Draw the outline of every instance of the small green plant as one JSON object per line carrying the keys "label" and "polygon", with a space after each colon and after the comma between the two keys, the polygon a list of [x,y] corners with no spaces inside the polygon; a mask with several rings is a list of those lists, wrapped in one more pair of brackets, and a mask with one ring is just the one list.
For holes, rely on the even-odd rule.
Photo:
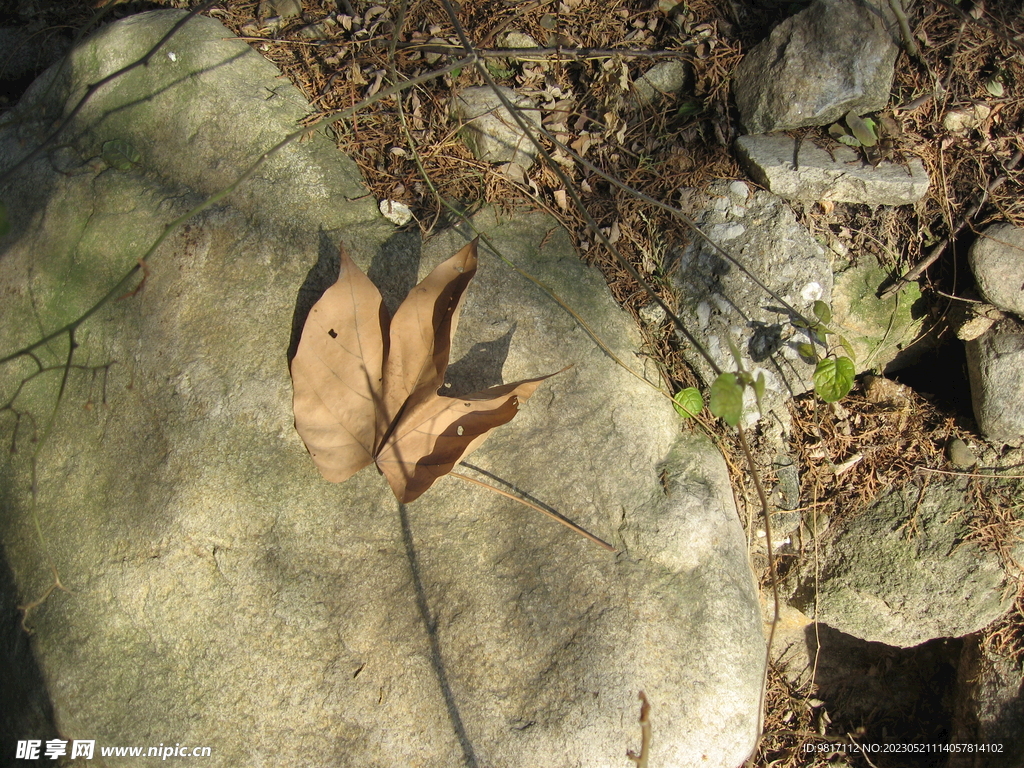
{"label": "small green plant", "polygon": [[813,304],[814,323],[809,323],[797,318],[793,323],[796,327],[805,328],[812,337],[828,350],[830,336],[834,336],[848,356],[841,356],[830,353],[820,357],[814,343],[804,342],[799,344],[796,349],[803,359],[816,365],[813,377],[815,392],[826,402],[835,402],[845,396],[852,389],[855,373],[854,360],[856,356],[848,340],[828,326],[832,318],[831,309],[825,302],[818,300]]}
{"label": "small green plant", "polygon": [[873,147],[879,142],[879,131],[878,124],[871,118],[863,118],[850,111],[845,117],[845,127],[840,121],[829,127],[829,134],[839,142],[851,147]]}
{"label": "small green plant", "polygon": [[744,389],[749,386],[753,389],[760,412],[765,388],[765,378],[763,372],[754,377],[743,368],[742,357],[734,341],[730,338],[728,343],[737,367],[737,372],[726,372],[719,375],[710,388],[708,405],[711,412],[734,428],[738,425],[742,416]]}

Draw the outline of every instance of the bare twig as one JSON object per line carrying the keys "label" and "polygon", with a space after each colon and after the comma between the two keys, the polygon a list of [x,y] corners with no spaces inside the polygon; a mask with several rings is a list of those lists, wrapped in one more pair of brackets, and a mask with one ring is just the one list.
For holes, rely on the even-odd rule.
{"label": "bare twig", "polygon": [[955,222],[949,235],[941,242],[933,247],[931,251],[908,272],[879,294],[880,299],[886,299],[904,288],[912,282],[916,280],[936,261],[940,258],[956,237],[975,217],[982,208],[990,195],[999,189],[1007,180],[1007,172],[1014,170],[1024,156],[1021,150],[1017,150],[1004,167],[1006,172],[999,175],[975,195],[974,201]]}

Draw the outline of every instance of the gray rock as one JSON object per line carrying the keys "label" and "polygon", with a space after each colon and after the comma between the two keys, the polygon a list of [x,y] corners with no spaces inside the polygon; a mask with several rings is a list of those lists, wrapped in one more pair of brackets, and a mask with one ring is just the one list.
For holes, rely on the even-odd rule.
{"label": "gray rock", "polygon": [[[465,301],[449,371],[452,392],[574,366],[552,379],[470,459],[471,464],[618,544],[617,558],[512,501],[448,478],[412,505],[398,505],[378,475],[367,469],[340,486],[323,482],[294,431],[286,355],[304,311],[337,274],[337,242],[343,241],[393,306],[430,268],[465,242],[467,233],[446,232],[425,246],[384,224],[350,163],[321,135],[291,147],[286,165],[256,175],[240,195],[192,220],[148,259],[146,284],[136,295],[101,305],[77,331],[74,360],[49,437],[36,456],[32,438],[54,413],[67,337],[37,350],[44,374],[25,356],[0,364],[0,396],[13,407],[0,413],[0,440],[19,449],[0,453],[0,537],[24,605],[46,592],[53,564],[69,592],[55,591],[30,614],[35,652],[61,734],[86,734],[100,745],[175,742],[214,747],[211,765],[337,765],[462,765],[614,764],[639,743],[637,691],[651,699],[656,765],[740,764],[755,742],[764,648],[756,595],[722,458],[702,437],[681,437],[668,399],[614,364],[549,296],[487,251]],[[199,18],[171,41],[181,70],[159,61],[96,98],[67,137],[81,164],[62,173],[67,154],[44,155],[0,186],[14,225],[0,246],[0,358],[77,318],[112,288],[165,225],[206,195],[214,173],[230,180],[305,113],[306,104],[272,67],[213,20]],[[640,339],[597,271],[582,265],[553,219],[537,213],[509,219],[486,210],[472,221],[502,250],[560,294],[622,359],[632,359]],[[79,51],[63,96],[145,50],[182,15],[161,10],[111,25]],[[60,109],[36,88],[37,98],[0,128],[0,172],[46,130],[19,119]],[[85,160],[105,137],[128,131],[145,158],[141,167],[120,170]],[[199,111],[254,117],[174,135],[166,111],[192,104]],[[177,164],[150,136],[165,134],[179,152]]]}
{"label": "gray rock", "polygon": [[988,226],[975,241],[969,251],[969,261],[980,291],[989,302],[999,308],[1024,318],[1024,230],[1009,223],[1001,223]]}
{"label": "gray rock", "polygon": [[[805,613],[842,632],[865,640],[908,648],[938,637],[959,637],[976,632],[1004,614],[1012,605],[1013,591],[1006,591],[1007,579],[998,555],[970,539],[970,501],[964,483],[933,481],[922,487],[911,486],[891,491],[851,518],[822,543],[816,560],[822,567],[816,579],[812,561],[801,570],[792,603]],[[1016,557],[1024,556],[1024,546],[1018,546]]]}
{"label": "gray rock", "polygon": [[[804,332],[793,326],[789,312],[750,277],[703,241],[695,239],[682,253],[674,284],[680,295],[678,315],[685,325],[701,342],[722,370],[733,371],[736,367],[728,342],[730,337],[739,348],[745,369],[756,377],[761,372],[766,376],[767,407],[774,409],[784,401],[813,387],[813,366],[801,359],[796,350],[797,344],[808,340]],[[709,198],[693,207],[702,210],[694,217],[713,241],[725,248],[751,275],[809,318],[814,300],[831,301],[832,273],[824,250],[796,220],[792,210],[779,198],[763,190],[750,194],[742,182],[720,182],[709,188]],[[683,355],[708,384],[715,378],[711,367],[697,351],[686,344]],[[747,406],[748,421],[757,419],[752,391]]]}
{"label": "gray rock", "polygon": [[991,440],[1011,444],[1024,438],[1024,378],[1020,375],[1024,367],[1024,324],[1009,317],[996,323],[985,333],[966,343],[967,363],[975,418],[982,433]]}
{"label": "gray rock", "polygon": [[258,14],[259,18],[276,17],[288,18],[302,15],[301,4],[296,0],[261,0],[259,6]]}
{"label": "gray rock", "polygon": [[664,97],[673,95],[684,88],[690,77],[690,69],[684,61],[664,61],[655,65],[635,81],[633,85],[636,103],[641,106],[649,105]]}
{"label": "gray rock", "polygon": [[530,35],[518,30],[511,30],[499,36],[498,41],[498,47],[509,49],[540,48],[539,43]]}
{"label": "gray rock", "polygon": [[1007,314],[997,308],[978,299],[972,301],[954,302],[948,312],[948,324],[955,332],[957,337],[963,341],[971,341],[986,333],[995,323],[1005,318]]}
{"label": "gray rock", "polygon": [[740,62],[735,72],[734,91],[742,122],[749,133],[766,133],[835,122],[852,109],[860,114],[883,109],[888,101],[898,48],[892,33],[895,27],[886,4],[859,3],[852,0],[816,0],[808,8],[782,22]]}
{"label": "gray rock", "polygon": [[946,449],[949,460],[956,469],[967,470],[974,468],[978,463],[978,457],[962,438],[954,438],[948,442]]}
{"label": "gray rock", "polygon": [[872,205],[902,205],[914,203],[923,198],[929,188],[930,180],[920,159],[912,157],[906,164],[883,162],[876,167],[864,162],[860,155],[849,147],[839,146],[831,154],[807,140],[800,142],[788,135],[743,135],[736,140],[737,158],[753,180],[785,199],[811,202],[824,200]]}
{"label": "gray rock", "polygon": [[[537,150],[492,89],[486,86],[466,88],[454,97],[452,111],[455,118],[464,123],[460,133],[478,160],[495,163],[515,163],[523,168],[530,168],[537,154]],[[527,122],[539,127],[541,123],[541,116],[531,99],[504,86],[499,86],[499,90],[518,109],[519,113]]]}
{"label": "gray rock", "polygon": [[966,638],[959,662],[950,744],[999,744],[999,752],[951,753],[946,768],[1012,768],[1024,764],[1024,698],[1020,695],[1024,687],[1024,674],[1020,662],[993,652],[980,637]]}

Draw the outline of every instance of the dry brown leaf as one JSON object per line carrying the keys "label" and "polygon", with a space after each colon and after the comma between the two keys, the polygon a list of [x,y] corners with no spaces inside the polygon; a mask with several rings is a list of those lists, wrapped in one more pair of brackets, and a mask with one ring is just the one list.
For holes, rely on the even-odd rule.
{"label": "dry brown leaf", "polygon": [[391,319],[375,285],[359,270],[342,246],[339,278],[310,310],[291,368],[296,429],[324,477],[331,482],[343,482],[368,464],[375,463],[401,502],[412,502],[485,440],[490,430],[513,419],[520,401],[529,398],[546,376],[494,387],[456,399],[436,394],[443,384],[464,293],[477,268],[477,245],[475,240],[432,271],[405,299]]}

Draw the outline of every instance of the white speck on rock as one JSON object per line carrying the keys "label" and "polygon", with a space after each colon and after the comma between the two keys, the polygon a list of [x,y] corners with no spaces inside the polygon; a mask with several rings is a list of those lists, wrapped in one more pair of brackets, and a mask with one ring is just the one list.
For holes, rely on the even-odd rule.
{"label": "white speck on rock", "polygon": [[812,281],[804,285],[800,293],[802,300],[807,303],[819,300],[823,294],[822,286],[817,282]]}
{"label": "white speck on rock", "polygon": [[411,221],[413,217],[411,209],[406,205],[398,201],[382,200],[379,205],[380,213],[387,219],[397,226],[403,226]]}

